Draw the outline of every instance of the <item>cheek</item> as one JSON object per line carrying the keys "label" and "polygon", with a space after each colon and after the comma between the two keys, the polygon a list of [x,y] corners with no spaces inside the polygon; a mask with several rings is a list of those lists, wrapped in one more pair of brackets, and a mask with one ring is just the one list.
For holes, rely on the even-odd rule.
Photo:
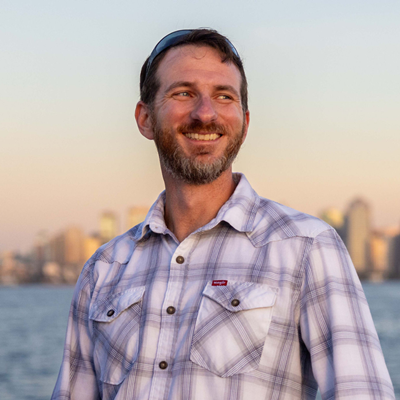
{"label": "cheek", "polygon": [[189,113],[190,112],[186,110],[182,107],[175,107],[171,106],[169,107],[164,109],[159,115],[159,119],[163,124],[170,125],[178,125],[187,120]]}
{"label": "cheek", "polygon": [[244,122],[244,117],[242,113],[237,113],[239,112],[235,111],[228,114],[224,115],[223,120],[228,124],[235,128],[242,127]]}

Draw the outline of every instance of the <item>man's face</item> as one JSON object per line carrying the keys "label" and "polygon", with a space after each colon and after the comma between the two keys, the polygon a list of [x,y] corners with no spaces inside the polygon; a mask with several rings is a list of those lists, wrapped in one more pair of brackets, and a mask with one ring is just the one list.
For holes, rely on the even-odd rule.
{"label": "man's face", "polygon": [[190,184],[203,184],[212,182],[231,166],[247,133],[249,114],[242,111],[240,92],[241,76],[237,68],[232,64],[221,62],[221,56],[211,47],[187,45],[169,50],[159,67],[157,73],[160,85],[151,114],[155,141],[163,168],[175,178]]}

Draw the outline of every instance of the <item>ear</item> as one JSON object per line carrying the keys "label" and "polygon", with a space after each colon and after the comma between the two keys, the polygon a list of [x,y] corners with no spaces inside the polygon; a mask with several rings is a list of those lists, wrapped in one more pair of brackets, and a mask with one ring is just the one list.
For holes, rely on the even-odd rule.
{"label": "ear", "polygon": [[154,134],[149,107],[143,101],[139,101],[136,106],[135,113],[135,117],[137,124],[139,130],[144,137],[150,140],[154,140]]}
{"label": "ear", "polygon": [[244,117],[245,119],[244,133],[243,135],[242,144],[243,144],[247,136],[248,128],[249,128],[250,118],[250,113],[248,109],[245,113]]}

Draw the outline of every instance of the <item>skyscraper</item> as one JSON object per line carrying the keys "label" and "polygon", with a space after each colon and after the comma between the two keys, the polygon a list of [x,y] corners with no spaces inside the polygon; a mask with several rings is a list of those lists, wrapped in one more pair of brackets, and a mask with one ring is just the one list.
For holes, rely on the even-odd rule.
{"label": "skyscraper", "polygon": [[370,280],[375,281],[381,281],[385,279],[388,273],[389,263],[389,239],[383,231],[377,230],[376,229],[371,232],[370,241],[371,267],[371,271]]}
{"label": "skyscraper", "polygon": [[342,212],[335,208],[331,207],[326,209],[321,212],[320,217],[323,221],[327,222],[330,225],[336,230],[344,242],[345,240],[345,230],[344,217]]}
{"label": "skyscraper", "polygon": [[391,244],[391,260],[390,277],[395,279],[399,279],[400,277],[400,234],[395,236],[394,236],[392,241]]}
{"label": "skyscraper", "polygon": [[76,227],[70,227],[65,230],[64,235],[64,264],[81,264],[85,261],[84,256],[84,234],[80,228]]}
{"label": "skyscraper", "polygon": [[43,265],[42,271],[45,281],[53,283],[68,283],[72,284],[76,282],[85,260],[84,247],[84,240],[85,236],[82,230],[78,227],[71,226],[55,235],[50,241],[50,252],[51,256],[49,261]]}
{"label": "skyscraper", "polygon": [[386,227],[386,228],[373,230],[371,236],[371,254],[372,280],[382,280],[387,278],[393,276],[396,268],[396,254],[398,251],[398,243],[396,243],[400,231],[398,227]]}
{"label": "skyscraper", "polygon": [[131,228],[140,223],[144,220],[150,208],[146,207],[131,207],[128,211],[128,213],[127,230],[132,229]]}
{"label": "skyscraper", "polygon": [[355,267],[358,274],[361,278],[365,278],[369,272],[370,256],[369,252],[370,246],[370,210],[368,205],[363,199],[357,198],[349,206],[346,217],[346,244]]}
{"label": "skyscraper", "polygon": [[84,259],[87,260],[90,258],[101,245],[101,241],[99,236],[94,234],[86,236],[85,235],[84,242]]}
{"label": "skyscraper", "polygon": [[109,241],[114,238],[118,234],[117,223],[117,218],[115,214],[109,211],[106,211],[102,213],[100,220],[100,233],[101,243],[105,243]]}

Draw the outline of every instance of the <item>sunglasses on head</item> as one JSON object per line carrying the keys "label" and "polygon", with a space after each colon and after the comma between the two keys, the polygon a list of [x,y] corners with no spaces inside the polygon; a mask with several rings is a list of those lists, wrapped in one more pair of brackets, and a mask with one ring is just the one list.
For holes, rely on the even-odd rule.
{"label": "sunglasses on head", "polygon": [[[151,54],[147,63],[146,71],[146,75],[147,75],[152,64],[155,58],[162,52],[166,50],[175,44],[183,37],[189,34],[195,30],[185,30],[178,30],[171,33],[162,38],[157,44],[153,50]],[[236,49],[231,42],[227,39],[225,39],[228,44],[235,55],[240,58],[238,53]]]}

